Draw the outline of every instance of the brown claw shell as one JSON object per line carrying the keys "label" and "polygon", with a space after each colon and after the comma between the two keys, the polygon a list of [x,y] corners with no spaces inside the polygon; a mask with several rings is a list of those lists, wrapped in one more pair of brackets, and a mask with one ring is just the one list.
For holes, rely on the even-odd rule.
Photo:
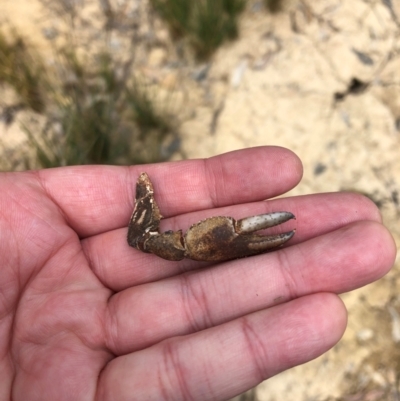
{"label": "brown claw shell", "polygon": [[295,230],[281,234],[268,236],[255,234],[252,232],[277,225],[294,218],[294,215],[288,212],[277,212],[245,218],[237,221],[230,217],[221,216],[213,217],[203,220],[191,226],[184,236],[181,230],[175,232],[171,231],[159,234],[159,226],[162,216],[155,200],[153,186],[147,174],[142,172],[137,181],[135,207],[129,223],[128,234],[128,244],[133,247],[144,252],[151,253],[168,260],[180,260],[185,257],[201,261],[222,261],[256,255],[277,247],[289,240],[294,235]]}
{"label": "brown claw shell", "polygon": [[185,235],[186,251],[185,256],[195,260],[206,261],[221,261],[245,257],[259,254],[281,245],[288,240],[294,235],[294,230],[289,233],[268,236],[253,234],[243,234],[238,232],[236,228],[237,224],[236,220],[230,217],[219,216],[206,219],[196,224],[192,225]]}

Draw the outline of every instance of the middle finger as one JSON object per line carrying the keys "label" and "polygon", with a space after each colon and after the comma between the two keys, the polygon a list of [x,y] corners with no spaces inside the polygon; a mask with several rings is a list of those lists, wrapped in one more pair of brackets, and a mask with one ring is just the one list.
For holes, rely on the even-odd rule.
{"label": "middle finger", "polygon": [[[383,226],[375,222],[362,221],[276,252],[225,263],[213,268],[191,272],[158,282],[146,284],[125,290],[112,297],[107,313],[106,326],[110,328],[109,343],[113,346],[112,351],[118,355],[144,348],[170,337],[188,334],[221,324],[244,315],[308,294],[325,291],[338,293],[348,291],[368,283],[380,277],[390,268],[392,255],[385,247],[389,234]],[[359,238],[359,232],[363,232],[363,242]]]}
{"label": "middle finger", "polygon": [[[355,221],[364,220],[380,221],[379,211],[371,201],[360,195],[352,193],[330,193],[278,199],[211,210],[179,216],[162,221],[161,232],[169,229],[176,230],[181,229],[186,230],[192,224],[207,217],[219,215],[231,216],[237,219],[259,214],[285,210],[293,213],[296,217],[296,221],[292,220],[282,225],[269,229],[267,233],[274,234],[289,231],[295,227],[297,232],[288,245],[292,245],[331,231]],[[129,287],[167,278],[186,271],[207,267],[211,263],[199,262],[186,259],[178,262],[167,261],[151,254],[146,254],[128,246],[126,238],[127,229],[123,228],[90,237],[82,241],[82,246],[94,272],[105,286],[115,291],[120,291]]]}

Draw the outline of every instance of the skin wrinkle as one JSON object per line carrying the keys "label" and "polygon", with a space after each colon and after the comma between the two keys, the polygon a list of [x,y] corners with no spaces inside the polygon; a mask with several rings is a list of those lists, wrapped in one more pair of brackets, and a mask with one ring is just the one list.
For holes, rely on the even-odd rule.
{"label": "skin wrinkle", "polygon": [[[7,358],[9,363],[6,365],[10,366],[10,374],[11,378],[10,383],[10,389],[12,389],[14,385],[16,379],[16,375],[17,367],[22,368],[19,365],[18,360],[12,357],[13,352],[15,356],[15,350],[13,346],[13,338],[12,333],[15,333],[15,323],[18,310],[18,306],[20,302],[21,296],[22,295],[18,295],[15,300],[14,304],[15,306],[14,314],[12,310],[2,318],[0,318],[0,323],[4,323],[6,316],[10,315],[11,320],[9,324],[6,328],[6,333],[8,333],[6,342],[8,345],[4,349],[9,351],[4,353],[4,358],[1,359],[2,361]],[[21,283],[17,276],[18,285],[18,289],[22,288]],[[10,306],[14,303],[11,300]],[[20,291],[19,294],[22,294]],[[17,257],[19,258],[19,254]],[[12,270],[15,271],[15,269]]]}
{"label": "skin wrinkle", "polygon": [[[135,205],[136,187],[136,183],[138,178],[142,172],[146,171],[153,180],[152,182],[154,190],[154,196],[159,207],[160,207],[161,213],[163,217],[172,217],[176,214],[173,208],[173,204],[171,205],[173,197],[171,194],[170,185],[166,184],[169,182],[168,176],[167,179],[157,168],[153,170],[146,166],[146,168],[142,168],[134,175],[134,179],[132,181],[133,186],[132,195],[133,197],[131,211],[134,209]],[[158,179],[154,179],[155,176]]]}
{"label": "skin wrinkle", "polygon": [[[68,254],[69,267],[63,270],[62,278],[67,278],[71,274],[75,272],[86,268],[86,266],[83,267],[82,258],[85,258],[85,256],[81,246],[75,246],[73,252],[69,251]],[[42,271],[45,272],[46,270],[46,265],[51,262],[53,257],[59,256],[58,253],[64,253],[64,249],[68,244],[70,242],[75,244],[76,239],[69,239],[67,238],[60,246],[58,250],[55,254],[52,254],[52,257],[48,259],[47,263],[43,267]]]}
{"label": "skin wrinkle", "polygon": [[89,268],[101,283],[104,284],[101,279],[101,274],[99,275],[98,273],[100,269],[98,268],[102,266],[101,259],[99,258],[94,259],[92,255],[91,247],[87,245],[89,241],[83,240],[80,241],[83,253],[86,260]]}
{"label": "skin wrinkle", "polygon": [[[202,168],[203,170],[203,174],[206,178],[207,188],[207,192],[209,196],[210,204],[208,208],[216,208],[220,204],[218,200],[218,189],[216,184],[217,180],[216,178],[221,172],[221,167],[219,162],[218,165],[218,170],[214,164],[211,168],[208,160],[203,160],[203,164]],[[222,179],[221,182],[225,182]],[[225,192],[219,191],[223,193]],[[215,160],[214,163],[215,165]]]}
{"label": "skin wrinkle", "polygon": [[7,303],[7,299],[4,295],[3,297],[3,293],[1,290],[0,295],[0,325],[2,324],[7,317],[8,316],[13,312],[14,303],[12,302]]}
{"label": "skin wrinkle", "polygon": [[157,370],[157,379],[159,386],[160,392],[162,395],[162,399],[167,401],[168,393],[165,385],[164,384],[165,379],[163,380],[164,375],[162,370],[160,365]]}
{"label": "skin wrinkle", "polygon": [[[52,250],[49,255],[46,259],[42,264],[42,269],[35,274],[27,283],[26,286],[29,284],[34,288],[33,282],[39,277],[40,273],[46,273],[46,268],[52,269],[53,258],[59,257],[63,252],[65,247],[67,246],[69,242],[75,242],[75,239],[72,240],[67,238],[59,245],[57,250]],[[57,279],[68,277],[68,275],[76,269],[78,265],[78,269],[82,267],[78,264],[79,260],[79,257],[82,251],[79,246],[73,253],[68,252],[68,258],[71,262],[69,268],[62,271],[62,275],[58,275]],[[44,295],[53,293],[54,289],[49,290],[51,291],[45,292],[42,287],[39,295]]]}
{"label": "skin wrinkle", "polygon": [[[47,249],[48,255],[46,259],[40,263],[45,265],[54,257],[58,250],[62,248],[65,244],[67,240],[65,242],[61,244],[57,244],[57,250],[54,249],[56,245],[52,244],[46,244],[51,246],[51,250]],[[22,295],[24,292],[24,288],[31,282],[35,279],[37,274],[35,274],[36,268],[32,268],[30,273],[28,277],[25,277],[25,283],[19,282],[19,291]],[[56,206],[60,213],[60,208],[51,196],[45,190],[40,177],[36,172],[31,172],[27,173],[34,176],[35,180],[40,186],[43,192],[45,192]],[[13,200],[23,209],[29,214],[32,215],[32,211],[23,204],[19,202],[19,200],[14,198]],[[35,213],[33,216],[49,226],[50,226],[50,223],[46,222],[40,214]],[[14,232],[12,226],[9,231],[12,233]],[[19,262],[18,260],[17,265],[21,266],[20,260]],[[22,280],[23,274],[19,275]],[[36,247],[40,244],[35,243]],[[37,191],[37,189],[34,190]],[[54,229],[54,227],[51,228]]]}
{"label": "skin wrinkle", "polygon": [[[109,308],[110,302],[114,294],[109,288],[110,293],[104,306],[103,312],[101,316],[99,316],[99,320],[101,321],[101,326],[103,334],[104,341],[103,342],[105,351],[106,351],[111,354],[111,356],[115,357],[116,355],[113,350],[117,349],[115,348],[117,347],[111,348],[110,346],[110,342],[107,340],[111,338],[108,328],[107,330],[108,326],[107,322],[111,320],[109,316]],[[107,365],[106,363],[102,370],[104,370]],[[110,329],[114,326],[110,325]],[[116,316],[115,312],[113,315]],[[117,338],[119,337],[114,337]]]}
{"label": "skin wrinkle", "polygon": [[[177,398],[176,392],[172,390],[169,390],[163,386],[163,394],[168,396],[164,399],[173,401],[177,399],[181,399],[187,401],[195,401],[194,396],[190,393],[189,388],[188,382],[184,368],[184,364],[180,362],[179,353],[179,348],[175,344],[175,340],[171,340],[164,342],[162,350],[162,358],[164,366],[163,367],[165,375],[168,377],[168,381],[171,389],[180,389],[181,398]],[[175,376],[175,380],[172,379],[172,376]],[[174,383],[178,384],[175,386],[172,384]],[[168,395],[171,394],[171,397]]]}
{"label": "skin wrinkle", "polygon": [[105,288],[104,290],[108,291],[110,293],[104,305],[97,310],[96,317],[99,323],[100,328],[98,333],[102,333],[102,335],[98,337],[98,347],[108,354],[111,354],[111,356],[115,356],[114,352],[112,350],[108,345],[106,342],[106,331],[107,333],[106,327],[106,323],[105,319],[108,308],[109,302],[110,299],[113,294],[112,293],[109,289]]}
{"label": "skin wrinkle", "polygon": [[[26,277],[24,284],[20,282],[18,286],[19,288],[19,296],[16,302],[14,314],[11,331],[12,333],[16,333],[16,322],[19,315],[20,304],[22,299],[26,293],[25,289],[29,287],[34,281],[42,270],[38,270],[34,268],[30,272],[29,276]],[[43,262],[43,270],[55,254],[51,253]],[[18,358],[15,358],[16,363],[18,363]],[[20,274],[19,277],[22,278],[23,274]],[[13,346],[9,349],[13,350]],[[21,264],[18,265],[21,266]]]}
{"label": "skin wrinkle", "polygon": [[[72,166],[69,167],[43,171],[43,176],[50,190],[53,195],[52,199],[58,199],[57,205],[60,204],[63,209],[63,215],[68,225],[76,231],[80,238],[86,238],[94,233],[100,234],[108,231],[110,229],[103,226],[100,222],[103,218],[103,211],[116,215],[112,222],[118,228],[123,227],[121,215],[121,211],[125,210],[125,203],[129,203],[129,198],[125,199],[122,198],[122,187],[124,192],[127,190],[122,184],[120,177],[116,177],[117,168],[123,174],[128,169],[124,167],[102,166]],[[117,199],[107,187],[108,182],[105,183],[100,177],[96,180],[92,178],[99,173],[103,167],[107,176],[113,177],[114,181],[110,186],[110,188],[117,186],[119,191]],[[84,205],[89,205],[87,211],[83,212]],[[89,187],[84,188],[86,178]],[[93,196],[87,195],[92,192]],[[63,194],[64,185],[66,188]]]}
{"label": "skin wrinkle", "polygon": [[[222,164],[220,163],[222,178],[223,176],[222,183],[223,186],[219,191],[222,195],[230,192],[227,190],[226,183],[230,183],[232,181],[231,179],[231,175],[229,171],[227,171],[227,167],[226,164]],[[235,194],[231,194],[229,200],[225,198],[225,202],[221,202],[218,200],[219,204],[229,205],[233,205],[238,203],[237,196],[236,198]]]}
{"label": "skin wrinkle", "polygon": [[245,316],[240,319],[242,332],[244,337],[247,348],[252,357],[251,359],[254,361],[254,367],[256,374],[258,383],[264,380],[268,377],[268,369],[267,369],[269,358],[265,348],[262,342],[257,334],[257,330],[254,329],[250,317]]}
{"label": "skin wrinkle", "polygon": [[[194,333],[209,327],[213,327],[214,325],[212,321],[210,310],[207,306],[207,297],[200,280],[196,275],[189,275],[185,274],[179,277],[180,286],[180,290],[183,308],[186,319],[191,328],[190,332]],[[192,311],[200,310],[201,312],[193,312]],[[195,277],[196,281],[194,284],[193,282]]]}
{"label": "skin wrinkle", "polygon": [[[51,193],[46,186],[44,182],[42,171],[43,170],[38,170],[37,173],[38,178],[38,182],[44,194],[51,200],[52,204],[56,206],[59,215],[68,227],[72,230],[74,230],[74,229],[70,223],[68,216],[63,210],[60,206],[56,199],[56,198],[53,197]],[[66,243],[59,244],[59,248],[63,247]],[[54,225],[52,228],[54,229]]]}
{"label": "skin wrinkle", "polygon": [[[29,329],[24,331],[24,339],[21,334],[17,341],[25,342],[26,344],[41,345],[39,346],[45,345],[60,337],[68,336],[70,334],[88,347],[93,348],[90,344],[91,344],[82,333],[78,333],[74,331],[76,323],[76,320],[71,320],[68,325],[64,325],[62,321],[57,323],[53,331],[48,331],[45,333],[38,331],[36,325],[32,324]],[[49,320],[48,305],[57,305],[57,308],[62,309],[62,305],[70,298],[70,294],[66,293],[59,295],[55,292],[51,292],[44,295],[46,296],[40,295],[41,301],[39,304],[36,300],[35,303],[40,306],[41,311],[39,320],[44,322],[43,326],[48,326],[47,321]]]}
{"label": "skin wrinkle", "polygon": [[[111,292],[115,291],[111,287],[106,284],[108,283],[103,282],[103,278],[107,276],[104,267],[103,261],[98,252],[93,252],[93,248],[91,245],[91,240],[85,239],[80,241],[82,251],[87,262],[89,268],[95,276],[100,283],[106,288],[108,288]],[[105,248],[109,245],[105,242],[104,246]],[[101,234],[100,237],[101,239]]]}
{"label": "skin wrinkle", "polygon": [[[10,297],[8,294],[9,299],[7,303],[7,298],[4,290],[0,292],[0,296],[4,296],[4,307],[5,311],[4,318],[7,314],[12,312],[12,308],[18,304],[19,300],[18,293],[22,287],[20,279],[20,274],[19,276],[16,266],[20,266],[20,257],[18,252],[12,256],[17,259],[16,263],[11,263],[8,261],[0,267],[6,270],[6,267],[11,270],[13,274],[13,278],[12,282],[16,282],[17,286],[16,291],[12,292],[18,295]],[[12,230],[7,230],[8,236],[9,237],[15,232],[11,229]],[[3,318],[0,312],[0,323]],[[7,287],[10,287],[10,282],[7,282]],[[14,235],[12,239],[14,240]],[[15,243],[18,241],[13,241]]]}
{"label": "skin wrinkle", "polygon": [[[274,255],[277,259],[276,265],[280,267],[279,272],[282,278],[281,280],[284,284],[285,291],[280,303],[289,301],[294,299],[298,297],[298,291],[295,290],[299,286],[298,282],[300,275],[294,271],[291,264],[288,259],[288,253],[287,249],[282,249],[278,252],[274,253]],[[301,247],[297,247],[297,249],[301,249]]]}
{"label": "skin wrinkle", "polygon": [[58,213],[58,215],[62,217],[63,221],[72,229],[73,229],[69,221],[68,217],[65,213],[62,208],[57,201],[52,195],[45,183],[46,181],[44,177],[43,176],[42,170],[38,170],[36,171],[37,181],[41,188],[43,193],[51,200],[52,204],[56,206]]}
{"label": "skin wrinkle", "polygon": [[[136,176],[136,173],[137,167],[133,166],[128,166],[125,177],[125,183],[124,187],[126,192],[125,196],[129,203],[128,202],[129,207],[128,210],[133,210],[135,205],[136,184],[137,178],[133,180],[131,176]],[[130,214],[129,217],[130,219]]]}
{"label": "skin wrinkle", "polygon": [[[1,381],[1,385],[5,387],[0,388],[0,397],[2,393],[7,394],[9,394],[14,384],[16,374],[16,370],[17,366],[16,365],[13,361],[11,356],[11,352],[5,352],[4,356],[0,358],[0,366],[2,365],[6,366],[0,370],[2,370],[6,372],[11,379],[9,384],[6,389],[3,381]],[[8,341],[9,345],[8,349],[11,349],[11,338],[9,338]]]}
{"label": "skin wrinkle", "polygon": [[118,330],[120,326],[117,319],[119,315],[116,310],[117,303],[114,297],[117,296],[121,296],[118,294],[113,294],[111,293],[109,298],[108,298],[105,310],[104,327],[104,343],[107,349],[112,353],[116,355],[123,355],[119,351],[117,346],[119,339],[119,330]]}
{"label": "skin wrinkle", "polygon": [[[15,313],[13,313],[13,309],[17,309],[20,297],[17,295],[9,298],[7,303],[7,297],[4,291],[0,291],[0,328],[2,329],[0,332],[5,332],[6,336],[4,339],[8,346],[9,347],[5,346],[4,350],[11,350],[12,344],[12,338],[11,333],[15,332],[14,331],[15,319]],[[18,282],[17,287],[20,288],[19,277],[17,274],[14,278],[15,278],[15,282]],[[4,356],[8,356],[11,360],[11,357],[8,352],[4,352]],[[7,322],[7,317],[10,317],[11,322]],[[2,346],[0,349],[0,355],[2,352]],[[14,274],[16,269],[12,269]],[[14,295],[16,293],[13,291]]]}
{"label": "skin wrinkle", "polygon": [[[213,186],[210,191],[210,186],[208,186],[209,191],[212,202],[212,208],[219,207],[226,205],[233,205],[237,203],[236,197],[232,193],[228,201],[226,198],[222,203],[218,197],[218,194],[221,194],[221,196],[225,196],[230,191],[226,189],[226,183],[232,182],[229,178],[230,175],[226,173],[227,165],[231,166],[230,160],[227,159],[224,164],[220,159],[210,158],[212,159],[206,159],[205,162],[207,171],[206,176],[207,178],[211,176],[214,177],[212,181],[207,179],[207,182],[212,182]],[[219,187],[215,183],[219,181],[221,183]],[[217,168],[216,168],[215,164],[218,163]],[[218,176],[218,179],[214,178]]]}
{"label": "skin wrinkle", "polygon": [[[25,189],[25,186],[29,186],[29,187],[36,195],[37,191],[37,185],[35,185],[29,181],[31,179],[30,176],[36,177],[35,181],[39,184],[36,172],[26,172],[22,173],[15,173],[23,177],[23,185],[17,185],[16,190],[17,188],[18,194],[21,189],[21,187]],[[3,189],[5,198],[10,198],[10,203],[20,206],[23,210],[32,214],[32,210],[26,207],[26,202],[21,204],[20,200],[21,200],[20,196],[13,195],[13,191],[7,191]],[[8,182],[8,178],[11,174],[5,173],[5,178],[2,183],[2,187],[4,182],[7,184]],[[35,214],[36,217],[40,218],[40,214]],[[14,190],[14,187],[10,188]],[[27,175],[29,179],[26,178]]]}
{"label": "skin wrinkle", "polygon": [[[46,225],[50,226],[43,218],[39,213],[34,212],[25,205],[26,201],[25,203],[21,203],[20,199],[13,196],[10,196],[10,198],[9,202],[19,206],[22,209],[29,215],[32,215],[34,219],[35,218],[36,218],[42,222],[48,224]],[[18,226],[15,228],[20,228],[20,222],[16,222],[18,223],[17,225],[15,221],[9,221],[8,235],[9,237],[9,233],[13,233],[14,231],[15,226]],[[17,245],[19,245],[20,241],[16,241]]]}

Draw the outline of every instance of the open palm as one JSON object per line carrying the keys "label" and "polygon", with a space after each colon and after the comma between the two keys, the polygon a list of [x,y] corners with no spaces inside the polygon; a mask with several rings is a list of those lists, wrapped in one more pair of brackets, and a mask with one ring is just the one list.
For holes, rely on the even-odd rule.
{"label": "open palm", "polygon": [[346,324],[346,310],[336,294],[362,286],[384,275],[392,265],[395,253],[393,240],[380,221],[380,215],[374,204],[362,196],[348,193],[321,194],[263,201],[285,192],[297,184],[302,174],[301,162],[289,151],[281,148],[265,147],[233,152],[206,160],[196,160],[145,166],[155,186],[155,195],[163,216],[162,229],[184,229],[203,218],[218,215],[240,218],[280,210],[293,212],[297,219],[269,230],[273,233],[296,228],[296,236],[279,251],[215,265],[187,260],[172,263],[129,247],[126,240],[127,226],[133,207],[136,180],[144,167],[76,167],[21,173],[0,174],[0,400],[26,401],[67,400],[89,401],[132,400],[223,400],[244,391],[276,373],[314,358],[327,350],[340,339]]}

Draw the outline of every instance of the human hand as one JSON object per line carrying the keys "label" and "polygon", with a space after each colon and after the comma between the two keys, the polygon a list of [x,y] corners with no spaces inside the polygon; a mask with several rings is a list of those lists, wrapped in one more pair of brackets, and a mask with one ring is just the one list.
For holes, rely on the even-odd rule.
{"label": "human hand", "polygon": [[0,175],[0,400],[26,401],[67,400],[87,401],[162,400],[225,400],[284,370],[319,356],[339,341],[346,325],[346,311],[337,294],[365,285],[381,277],[390,269],[395,257],[394,241],[382,225],[377,207],[366,198],[354,193],[320,194],[262,201],[287,191],[297,184],[302,174],[301,162],[289,151],[281,148],[263,147],[238,151],[208,159],[149,165],[144,168],[152,178],[156,198],[164,217],[161,229],[184,230],[203,218],[222,214],[238,218],[281,210],[291,211],[298,220],[270,229],[272,233],[295,227],[297,233],[284,248],[274,252],[215,265],[187,260],[172,262],[130,248],[126,242],[127,226],[133,207],[136,180],[144,166],[122,167],[85,166]]}

